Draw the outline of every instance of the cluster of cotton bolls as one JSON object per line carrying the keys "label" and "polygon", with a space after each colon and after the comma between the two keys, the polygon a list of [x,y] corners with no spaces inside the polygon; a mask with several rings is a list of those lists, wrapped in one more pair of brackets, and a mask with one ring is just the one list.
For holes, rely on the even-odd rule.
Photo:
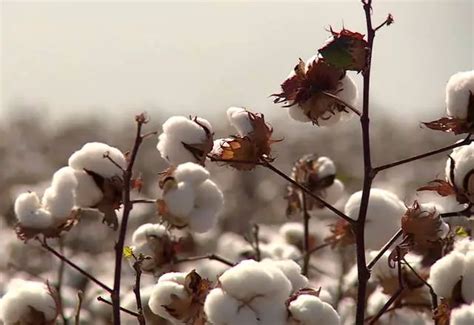
{"label": "cluster of cotton bolls", "polygon": [[5,325],[24,324],[53,324],[58,314],[57,298],[52,290],[45,284],[40,282],[28,281],[18,279],[14,279],[10,281],[7,292],[0,300],[0,319]]}
{"label": "cluster of cotton bolls", "polygon": [[[69,166],[61,168],[54,174],[50,187],[46,189],[41,200],[36,192],[21,193],[15,201],[15,213],[19,222],[20,232],[28,238],[38,233],[43,233],[48,236],[57,236],[69,219],[75,218],[70,212],[75,208],[97,208],[105,213],[105,205],[98,207],[104,196],[103,190],[100,186],[100,180],[109,179],[120,175],[121,170],[109,160],[104,158],[106,154],[119,165],[125,167],[126,162],[123,154],[117,149],[102,143],[87,143],[79,150],[72,154],[69,160]],[[112,210],[120,206],[114,202],[108,202]],[[109,222],[114,223],[115,219]]]}
{"label": "cluster of cotton bolls", "polygon": [[188,226],[192,231],[199,232],[205,232],[211,229],[215,223],[217,214],[223,206],[223,194],[214,182],[209,179],[210,175],[208,171],[200,165],[190,162],[179,165],[166,174],[161,182],[161,186],[163,190],[162,199],[159,201],[160,205],[160,214],[169,224],[178,228],[182,228]]}

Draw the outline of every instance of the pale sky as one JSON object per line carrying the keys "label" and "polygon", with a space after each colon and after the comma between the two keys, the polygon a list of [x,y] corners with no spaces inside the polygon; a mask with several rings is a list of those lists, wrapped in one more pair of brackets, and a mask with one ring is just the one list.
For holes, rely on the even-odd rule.
{"label": "pale sky", "polygon": [[[176,113],[208,116],[234,105],[244,106],[268,114],[283,114],[268,96],[279,91],[279,86],[300,57],[305,59],[313,55],[329,35],[326,30],[330,26],[365,32],[365,23],[360,1],[316,1],[308,2],[289,0],[285,2],[254,1],[216,2],[113,2],[39,2],[1,1],[1,100],[0,113],[6,114],[11,107],[28,112],[25,107],[34,105],[54,116],[66,117],[112,112],[115,117],[123,118],[144,109],[152,113],[159,110],[168,115]],[[389,11],[395,17],[395,24],[380,31],[376,40],[373,62],[373,101],[390,112],[416,114],[420,116],[438,116],[443,108],[444,87],[450,75],[456,72],[474,69],[474,1],[374,1],[374,22],[381,22]]]}

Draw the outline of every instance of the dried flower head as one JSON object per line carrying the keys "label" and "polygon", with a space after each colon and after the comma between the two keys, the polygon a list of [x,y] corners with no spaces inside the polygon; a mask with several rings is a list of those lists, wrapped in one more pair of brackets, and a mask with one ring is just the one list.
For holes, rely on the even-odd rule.
{"label": "dried flower head", "polygon": [[[332,160],[327,157],[319,157],[313,154],[303,156],[297,161],[293,167],[291,177],[298,183],[303,185],[307,188],[311,190],[314,194],[323,199],[330,204],[335,203],[341,196],[345,187],[340,181],[336,179],[336,170],[335,165]],[[302,190],[290,183],[287,188],[287,193],[286,198],[288,202],[286,213],[289,216],[299,213],[303,210],[303,196]],[[321,209],[325,207],[319,202],[306,196],[306,206],[308,211],[315,209]]]}
{"label": "dried flower head", "polygon": [[318,125],[330,125],[338,121],[350,112],[342,102],[337,100],[334,96],[351,105],[356,101],[357,95],[357,90],[351,78],[346,75],[343,69],[333,66],[324,59],[313,57],[306,64],[301,59],[287,79],[281,85],[282,93],[271,95],[275,97],[274,103],[285,103],[284,107],[289,107],[289,113],[292,118],[298,121],[305,122],[311,121]]}
{"label": "dried flower head", "polygon": [[228,109],[227,114],[230,124],[236,128],[238,135],[232,136],[228,138],[218,139],[214,142],[214,147],[212,151],[212,155],[216,161],[228,161],[229,165],[239,170],[252,170],[260,161],[271,161],[271,145],[276,142],[281,141],[271,139],[273,129],[269,124],[265,122],[264,115],[259,113],[254,113],[242,108],[232,107]]}
{"label": "dried flower head", "polygon": [[339,32],[335,32],[331,27],[330,31],[332,36],[321,49],[318,50],[324,60],[335,67],[348,70],[362,71],[367,65],[367,58],[369,50],[367,42],[362,34],[348,30],[344,28]]}

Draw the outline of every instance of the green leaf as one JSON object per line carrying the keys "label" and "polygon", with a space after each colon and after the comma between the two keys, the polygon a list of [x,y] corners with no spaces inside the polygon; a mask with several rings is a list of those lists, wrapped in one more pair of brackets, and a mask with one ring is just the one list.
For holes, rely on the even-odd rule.
{"label": "green leaf", "polygon": [[125,246],[123,250],[123,256],[126,258],[130,258],[134,256],[133,250],[132,247],[128,246]]}

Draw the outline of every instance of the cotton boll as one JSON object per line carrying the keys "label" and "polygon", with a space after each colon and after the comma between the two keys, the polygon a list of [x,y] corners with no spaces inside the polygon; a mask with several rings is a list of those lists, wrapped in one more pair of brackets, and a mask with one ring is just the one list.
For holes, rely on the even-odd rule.
{"label": "cotton boll", "polygon": [[307,122],[311,122],[311,119],[305,114],[304,113],[303,109],[299,106],[295,105],[288,108],[288,113],[290,117],[291,118],[296,121],[305,123]]}
{"label": "cotton boll", "polygon": [[76,170],[74,173],[78,185],[77,186],[75,194],[75,202],[76,206],[86,208],[94,206],[101,201],[103,197],[103,193],[96,184],[91,176],[84,171],[80,170]]}
{"label": "cotton boll", "polygon": [[474,303],[474,252],[468,252],[465,258],[465,270],[463,275],[462,284],[462,295],[464,299],[467,303]]}
{"label": "cotton boll", "polygon": [[188,294],[184,286],[184,282],[185,274],[175,273],[168,273],[162,276],[161,276],[154,288],[150,296],[149,302],[148,304],[152,312],[164,318],[173,321],[177,320],[173,316],[169,314],[164,306],[166,306],[170,304],[174,301],[173,297],[184,300],[188,298]]}
{"label": "cotton boll", "polygon": [[290,282],[292,286],[291,293],[293,293],[300,289],[308,286],[308,280],[305,276],[301,274],[301,268],[295,261],[291,260],[277,260],[265,259],[260,262],[263,265],[269,265],[277,268],[281,270]]}
{"label": "cotton boll", "polygon": [[318,174],[319,178],[323,178],[329,176],[335,175],[336,173],[336,167],[334,163],[330,158],[322,156],[317,159],[316,163],[318,167]]}
{"label": "cotton boll", "polygon": [[163,199],[165,200],[167,207],[172,214],[179,216],[185,216],[189,214],[193,208],[195,199],[195,193],[193,188],[190,183],[179,182],[176,188],[173,188],[165,193],[164,192]]}
{"label": "cotton boll", "polygon": [[78,185],[78,182],[71,167],[63,167],[54,174],[51,185],[45,192],[42,199],[42,206],[49,211],[55,219],[64,219],[68,217],[75,204],[75,191]]}
{"label": "cotton boll", "polygon": [[[391,268],[388,263],[390,254],[389,250],[388,252],[387,250],[380,258],[374,266],[371,271],[372,275],[376,278],[380,280],[385,278],[396,277],[398,273],[397,269],[395,268]],[[370,251],[367,255],[369,256],[369,260],[371,260],[377,256],[378,252],[379,251]]]}
{"label": "cotton boll", "polygon": [[342,100],[351,105],[355,105],[356,101],[357,101],[358,93],[357,88],[353,80],[350,76],[346,74],[342,79],[339,84],[339,88],[340,90],[336,95]]}
{"label": "cotton boll", "polygon": [[333,325],[341,324],[340,317],[331,305],[322,301],[319,297],[304,294],[299,296],[289,304],[288,309],[292,318],[299,322],[299,324],[304,325],[320,324]]}
{"label": "cotton boll", "polygon": [[84,169],[92,171],[106,178],[112,177],[116,175],[121,175],[121,170],[108,159],[103,157],[107,153],[112,160],[124,169],[126,168],[126,159],[122,152],[116,148],[110,146],[106,144],[97,142],[86,143],[80,150],[73,153],[70,157],[68,162],[69,166],[76,170],[84,170]]}
{"label": "cotton boll", "polygon": [[208,171],[203,167],[199,165],[194,163],[188,162],[189,163],[184,163],[177,166],[173,173],[174,178],[179,182],[183,182],[190,183],[194,186],[198,186],[199,185],[208,179],[210,175]]}
{"label": "cotton boll", "polygon": [[27,281],[16,279],[11,281],[7,292],[0,300],[0,319],[6,324],[13,324],[22,323],[22,320],[31,320],[31,308],[43,314],[46,321],[53,322],[57,315],[56,303],[45,284],[39,282]]}
{"label": "cotton boll", "polygon": [[269,244],[261,244],[260,249],[262,257],[266,257],[278,260],[288,260],[286,259],[296,260],[301,257],[301,253],[299,249],[292,245],[280,242],[273,242]]}
{"label": "cotton boll", "polygon": [[282,225],[279,230],[279,234],[284,238],[287,243],[296,246],[304,239],[304,227],[301,223],[297,222],[287,222]]}
{"label": "cotton boll", "polygon": [[195,193],[196,197],[195,198],[193,210],[189,215],[189,224],[191,229],[199,233],[205,232],[212,228],[216,221],[216,214],[219,212],[223,205],[223,194],[215,184],[211,180],[206,180],[197,188]]}
{"label": "cotton boll", "polygon": [[15,201],[14,210],[15,214],[22,226],[38,229],[45,229],[51,226],[53,222],[53,219],[49,211],[42,208],[39,198],[35,192],[27,192],[19,195]]}
{"label": "cotton boll", "polygon": [[242,308],[238,308],[242,303],[226,293],[221,288],[217,288],[210,291],[210,292],[206,298],[204,306],[204,310],[210,322],[215,325],[238,325],[242,324],[251,325],[258,325],[260,324],[254,311],[244,305]]}
{"label": "cotton boll", "polygon": [[467,238],[463,238],[454,242],[454,246],[453,250],[460,253],[465,254],[466,254],[471,251],[474,251],[474,241],[473,241],[469,238],[465,237]]}
{"label": "cotton boll", "polygon": [[227,116],[230,123],[237,131],[239,135],[243,137],[247,135],[253,131],[253,127],[250,120],[248,112],[244,108],[234,107],[230,107],[227,111]]}
{"label": "cotton boll", "polygon": [[136,243],[145,242],[147,241],[148,237],[157,237],[159,238],[163,236],[168,236],[168,232],[167,230],[163,225],[159,224],[154,224],[148,223],[142,225],[134,231],[133,235],[132,236],[132,242]]}
{"label": "cotton boll", "polygon": [[[474,143],[470,143],[472,144],[462,146],[454,149],[453,150],[450,156],[454,161],[454,185],[459,189],[464,189],[463,183],[465,178],[470,171],[474,169]],[[451,181],[451,159],[448,158],[446,164],[445,172],[447,180]]]}
{"label": "cotton boll", "polygon": [[454,251],[435,262],[432,266],[430,270],[430,274],[428,282],[433,288],[435,292],[438,296],[447,298],[451,297],[452,291],[457,282],[460,280],[463,274],[465,266],[465,260],[464,255],[458,252]]}
{"label": "cotton boll", "polygon": [[327,127],[336,125],[338,122],[342,120],[343,116],[347,114],[347,113],[336,111],[333,113],[328,111],[319,119],[318,120],[318,125],[322,127]]}
{"label": "cotton boll", "polygon": [[471,305],[461,305],[460,308],[453,309],[451,313],[450,322],[451,325],[470,325],[474,324],[474,304],[469,304]]}
{"label": "cotton boll", "polygon": [[450,116],[462,119],[466,119],[468,114],[467,110],[469,102],[470,94],[473,93],[474,95],[474,71],[467,71],[465,72],[460,72],[453,75],[449,80],[446,87],[446,96],[447,114]]}
{"label": "cotton boll", "polygon": [[327,203],[332,204],[336,203],[342,196],[344,192],[344,184],[340,181],[337,179],[335,179],[332,185],[331,185],[324,190],[324,199]]}
{"label": "cotton boll", "polygon": [[[407,209],[401,200],[394,194],[385,190],[373,188],[370,193],[365,230],[366,236],[365,240],[366,248],[376,250],[381,248],[392,236],[399,229],[401,222],[401,218]],[[345,212],[351,219],[358,219],[362,195],[362,190],[355,193],[350,197],[345,206]]]}

